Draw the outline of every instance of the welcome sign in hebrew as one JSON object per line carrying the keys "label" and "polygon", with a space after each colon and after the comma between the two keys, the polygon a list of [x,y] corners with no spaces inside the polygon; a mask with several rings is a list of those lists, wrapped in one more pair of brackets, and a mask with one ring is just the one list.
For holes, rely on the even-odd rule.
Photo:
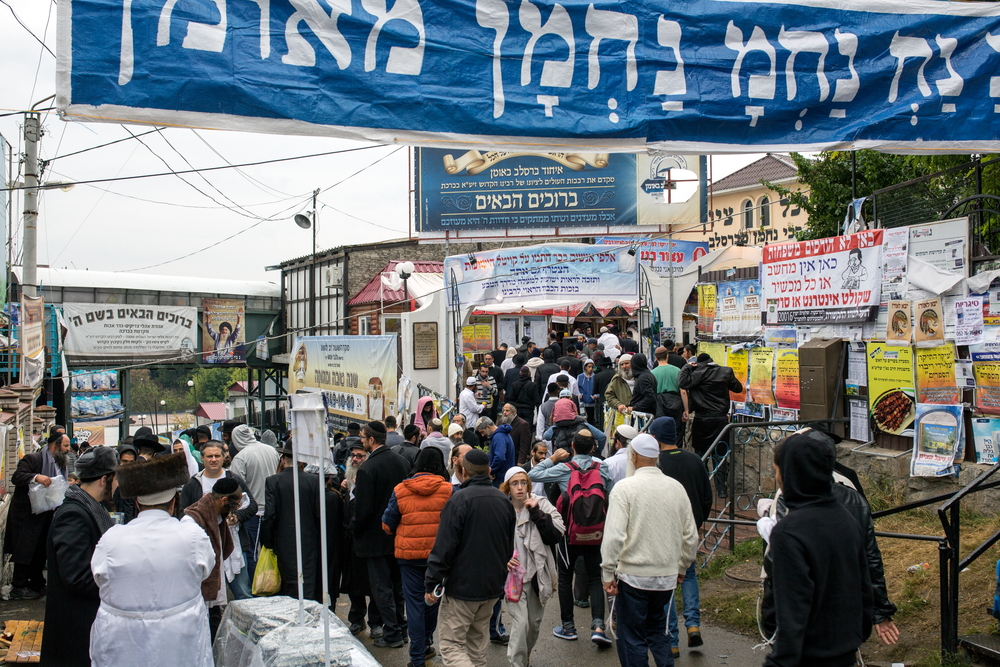
{"label": "welcome sign in hebrew", "polygon": [[913,0],[655,0],[650,2],[571,0],[453,0],[295,0],[68,0],[59,3],[58,107],[68,118],[196,126],[280,133],[312,134],[457,147],[473,142],[509,150],[595,149],[718,152],[833,148],[848,145],[899,150],[999,150],[1000,141],[1000,4]]}

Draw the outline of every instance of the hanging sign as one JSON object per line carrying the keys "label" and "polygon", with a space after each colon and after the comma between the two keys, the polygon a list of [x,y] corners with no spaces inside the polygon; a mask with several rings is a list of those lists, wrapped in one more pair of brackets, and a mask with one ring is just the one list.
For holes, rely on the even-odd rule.
{"label": "hanging sign", "polygon": [[711,336],[714,331],[714,327],[717,311],[717,289],[716,284],[701,284],[697,286],[698,300],[698,309],[697,332],[699,336]]}
{"label": "hanging sign", "polygon": [[67,331],[62,351],[70,363],[82,365],[138,363],[159,360],[187,363],[193,361],[197,336],[197,309],[193,307],[138,305],[121,306],[108,304],[63,303],[64,325]]}
{"label": "hanging sign", "polygon": [[246,349],[243,322],[245,311],[245,302],[242,300],[202,298],[203,315],[202,324],[204,330],[203,341],[203,363],[210,364],[243,363],[246,359]]}
{"label": "hanging sign", "polygon": [[696,0],[680,3],[629,3],[565,0],[548,6],[492,0],[361,2],[320,2],[313,0],[196,3],[65,0],[58,4],[57,106],[70,119],[341,137],[359,140],[450,145],[497,145],[509,150],[566,150],[566,146],[608,147],[638,151],[651,147],[685,153],[837,150],[843,147],[960,151],[1000,149],[1000,125],[991,121],[997,99],[992,81],[1000,55],[1000,7],[927,0],[750,1]]}
{"label": "hanging sign", "polygon": [[[675,276],[681,274],[692,262],[709,253],[709,243],[705,242],[685,241],[662,239],[653,240],[638,238],[616,237],[601,237],[596,239],[595,245],[638,246],[639,259],[640,263],[651,268],[655,273],[670,276],[671,268]],[[650,224],[644,220],[641,224]]]}
{"label": "hanging sign", "polygon": [[789,324],[863,322],[874,318],[877,313],[881,295],[881,262],[883,230],[872,230],[849,235],[806,241],[766,245],[762,249],[762,286],[765,300],[776,299],[778,323]]}

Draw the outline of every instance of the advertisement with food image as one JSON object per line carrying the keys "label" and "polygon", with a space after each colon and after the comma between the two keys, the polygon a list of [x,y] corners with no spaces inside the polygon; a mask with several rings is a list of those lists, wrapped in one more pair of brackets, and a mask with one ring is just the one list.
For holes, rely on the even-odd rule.
{"label": "advertisement with food image", "polygon": [[881,342],[868,342],[867,347],[867,361],[869,408],[873,426],[877,431],[887,434],[913,437],[912,426],[915,418],[913,349],[909,347],[889,346]]}

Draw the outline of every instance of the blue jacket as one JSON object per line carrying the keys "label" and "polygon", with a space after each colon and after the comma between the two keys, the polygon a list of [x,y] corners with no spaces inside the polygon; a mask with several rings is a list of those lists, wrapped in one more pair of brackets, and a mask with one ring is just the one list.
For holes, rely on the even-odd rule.
{"label": "blue jacket", "polygon": [[515,465],[516,459],[515,446],[511,436],[512,428],[509,424],[504,424],[497,427],[491,438],[490,445],[490,469],[494,479],[502,482],[507,470]]}
{"label": "blue jacket", "polygon": [[[607,441],[607,436],[603,431],[588,423],[584,423],[582,425],[589,429],[597,441],[597,445],[595,448],[595,453],[603,450]],[[553,439],[556,426],[550,426],[543,432],[543,439],[546,441],[551,443]]]}
{"label": "blue jacket", "polygon": [[[547,483],[554,482],[558,483],[561,491],[565,493],[572,471],[564,461],[554,465],[549,457],[538,464],[532,467],[528,473],[529,479],[533,482]],[[611,477],[607,461],[601,461],[589,455],[577,455],[570,459],[583,470],[587,470],[594,462],[600,463],[600,470],[605,489],[606,496],[609,496],[614,483]]]}
{"label": "blue jacket", "polygon": [[594,393],[594,381],[595,375],[592,375],[588,378],[585,373],[581,373],[576,379],[579,392],[581,405],[587,406],[591,406],[595,405]]}

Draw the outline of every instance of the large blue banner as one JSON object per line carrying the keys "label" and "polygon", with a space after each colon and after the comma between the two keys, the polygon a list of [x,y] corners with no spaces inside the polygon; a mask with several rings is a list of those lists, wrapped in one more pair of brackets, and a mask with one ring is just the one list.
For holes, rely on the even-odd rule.
{"label": "large blue banner", "polygon": [[441,149],[417,149],[417,232],[429,231],[575,227],[580,226],[620,226],[637,224],[635,155],[600,153],[554,153],[545,155],[473,150],[463,153]]}
{"label": "large blue banner", "polygon": [[1000,4],[915,0],[652,0],[648,2],[596,0],[452,0],[345,0],[66,0],[59,2],[58,107],[69,118],[336,136],[447,146],[488,145],[504,150],[638,150],[649,147],[680,152],[717,152],[870,147],[898,150],[1000,151]]}

